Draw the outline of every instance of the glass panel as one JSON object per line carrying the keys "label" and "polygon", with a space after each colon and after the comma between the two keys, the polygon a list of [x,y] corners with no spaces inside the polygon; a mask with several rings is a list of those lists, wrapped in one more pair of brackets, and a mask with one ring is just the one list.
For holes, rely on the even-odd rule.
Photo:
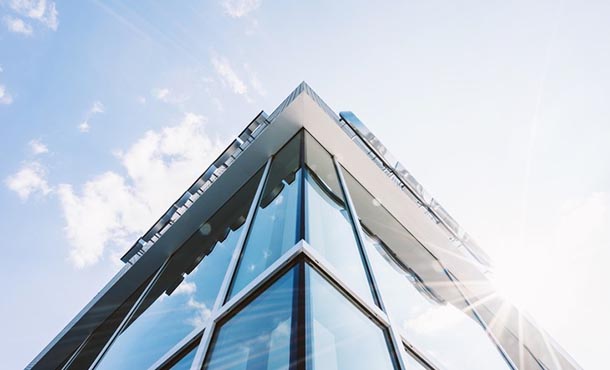
{"label": "glass panel", "polygon": [[405,357],[407,370],[429,370],[429,368],[423,365],[409,350],[405,349],[406,353]]}
{"label": "glass panel", "polygon": [[187,335],[204,324],[210,315],[227,268],[241,233],[248,209],[260,179],[260,173],[255,176],[208,221],[201,226],[173,256],[165,269],[135,314],[129,325],[117,338],[96,368],[117,370],[124,369],[148,368]]}
{"label": "glass panel", "polygon": [[200,337],[191,348],[179,359],[173,363],[173,364],[163,368],[163,370],[189,370],[191,366],[196,355],[197,350],[197,346],[200,341]]}
{"label": "glass panel", "polygon": [[[100,352],[117,329],[150,282],[153,277],[149,277],[134,293],[105,320],[102,323],[90,336],[86,341],[81,350],[74,359],[66,368],[70,370],[88,369],[97,357]],[[153,276],[157,273],[155,272]]]}
{"label": "glass panel", "polygon": [[311,246],[318,251],[336,268],[338,273],[359,296],[373,304],[375,303],[353,226],[347,209],[345,200],[332,159],[326,150],[306,132],[305,138],[306,162],[309,170],[306,174],[305,190],[306,198],[306,239]]}
{"label": "glass panel", "polygon": [[[474,370],[505,369],[510,368],[488,335],[475,318],[459,309],[456,305],[465,306],[464,300],[450,304],[438,295],[433,287],[429,285],[412,271],[405,267],[392,256],[382,242],[367,236],[365,244],[381,293],[390,315],[395,323],[399,325],[399,331],[415,346],[426,355],[442,366],[448,369],[470,369]],[[445,290],[451,288],[444,285]]]}
{"label": "glass panel", "polygon": [[278,153],[272,163],[267,181],[240,260],[229,298],[236,294],[275,261],[298,241],[298,226],[299,180],[301,173],[299,166],[300,151],[302,135],[298,134],[282,149]]}
{"label": "glass panel", "polygon": [[388,314],[403,336],[425,356],[441,366],[450,369],[508,369],[509,366],[495,344],[475,317],[466,309],[467,305],[462,295],[445,271],[432,254],[406,229],[348,172],[344,171],[346,183],[364,229],[372,235],[365,235],[365,246],[371,265],[371,269],[377,283]]}
{"label": "glass panel", "polygon": [[290,365],[290,350],[293,307],[293,297],[295,277],[298,268],[293,268],[256,298],[227,321],[220,326],[215,335],[203,368],[210,370],[265,370],[288,369]]}
{"label": "glass panel", "polygon": [[352,370],[389,369],[396,369],[395,361],[386,336],[383,330],[373,322],[311,267],[306,266],[307,290],[306,300],[307,304],[307,366],[308,370],[333,370],[348,369]]}

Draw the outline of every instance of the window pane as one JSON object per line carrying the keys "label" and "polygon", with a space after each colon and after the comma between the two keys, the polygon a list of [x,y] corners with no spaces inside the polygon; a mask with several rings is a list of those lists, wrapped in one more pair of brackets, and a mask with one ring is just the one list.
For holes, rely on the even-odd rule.
{"label": "window pane", "polygon": [[345,280],[353,290],[359,294],[362,298],[374,304],[372,293],[352,225],[343,201],[332,193],[314,174],[306,173],[306,214],[307,224],[306,231],[308,243],[325,257],[337,270],[341,278]]}
{"label": "window pane", "polygon": [[148,368],[194,329],[201,327],[210,315],[220,287],[243,227],[248,208],[260,178],[260,173],[252,179],[215,214],[210,220],[203,224],[171,258],[169,263],[136,312],[129,325],[117,338],[96,368],[118,370],[125,369]]}
{"label": "window pane", "polygon": [[288,369],[290,362],[290,350],[294,286],[296,269],[294,267],[240,311],[219,327],[212,342],[209,352],[204,365],[204,369],[215,370],[265,370]]}
{"label": "window pane", "polygon": [[405,349],[406,353],[405,357],[407,370],[429,370],[429,368],[425,366],[417,359],[415,357],[409,350]]}
{"label": "window pane", "polygon": [[305,132],[305,161],[307,168],[305,191],[306,195],[306,239],[311,246],[322,254],[333,266],[344,280],[364,299],[374,304],[374,299],[363,262],[361,253],[347,208],[345,199],[333,161],[330,155],[309,133]]}
{"label": "window pane", "polygon": [[231,298],[274,262],[297,242],[298,236],[298,223],[299,178],[301,174],[299,167],[299,158],[302,135],[300,134],[294,138],[277,154],[272,163],[267,181],[241,257],[230,295]]}
{"label": "window pane", "polygon": [[[163,369],[165,370],[189,370],[195,357],[197,350],[197,345],[194,345],[185,355],[172,365],[166,368]],[[198,345],[199,341],[199,340],[195,341]]]}
{"label": "window pane", "polygon": [[396,369],[387,338],[383,330],[373,322],[311,267],[306,266],[307,288],[307,354],[308,358],[307,365],[308,370],[337,370],[348,369],[352,370],[389,369]]}
{"label": "window pane", "polygon": [[372,268],[380,288],[382,296],[394,323],[399,325],[399,330],[412,344],[435,362],[448,369],[470,369],[474,370],[509,369],[508,365],[495,345],[475,318],[455,306],[465,306],[464,302],[448,303],[435,293],[435,288],[429,285],[411,270],[406,268],[389,253],[386,246],[380,241],[367,236],[365,245],[372,264]]}

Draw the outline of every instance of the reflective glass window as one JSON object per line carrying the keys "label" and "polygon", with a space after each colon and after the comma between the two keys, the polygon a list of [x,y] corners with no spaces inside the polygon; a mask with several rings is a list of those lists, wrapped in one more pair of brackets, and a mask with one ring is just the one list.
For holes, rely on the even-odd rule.
{"label": "reflective glass window", "polygon": [[87,338],[80,351],[75,352],[74,358],[67,361],[62,369],[73,370],[88,369],[95,360],[103,348],[120,325],[152,279],[150,276],[139,288],[135,290],[133,294],[121,305]]}
{"label": "reflective glass window", "polygon": [[253,221],[237,270],[231,289],[230,297],[235,295],[297,242],[299,238],[298,212],[299,206],[299,179],[302,171],[299,171],[302,134],[298,134],[276,154],[273,160],[260,202]]}
{"label": "reflective glass window", "polygon": [[288,369],[290,365],[290,351],[293,310],[293,298],[296,267],[286,273],[252,301],[225,322],[220,324],[211,344],[203,368],[207,370],[265,370]]}
{"label": "reflective glass window", "polygon": [[378,240],[367,236],[366,246],[373,270],[389,314],[399,327],[399,331],[416,347],[437,363],[448,369],[470,369],[474,370],[511,369],[496,346],[480,324],[472,314],[459,308],[465,306],[464,302],[448,302],[435,293],[435,287],[430,286],[418,276],[395,259],[384,245]]}
{"label": "reflective glass window", "polygon": [[223,279],[241,233],[248,209],[260,179],[260,173],[255,176],[212,217],[199,228],[171,258],[163,272],[131,319],[129,324],[113,343],[96,368],[114,370],[148,368],[191,332],[203,325],[210,315]]}
{"label": "reflective glass window", "polygon": [[172,363],[172,364],[163,368],[163,370],[188,370],[190,369],[196,354],[197,350],[197,344],[200,344],[198,339],[193,346],[190,346],[186,353],[182,354],[180,358]]}
{"label": "reflective glass window", "polygon": [[323,277],[311,267],[307,266],[306,271],[307,286],[306,290],[307,314],[307,369],[312,370],[338,370],[342,369],[359,370],[371,370],[398,369],[386,334],[383,329],[372,321],[349,300],[336,289]]}
{"label": "reflective glass window", "polygon": [[380,293],[388,314],[403,336],[424,355],[435,363],[448,369],[469,369],[473,370],[506,369],[510,368],[503,356],[491,338],[469,308],[460,292],[436,258],[363,187],[349,172],[343,170],[348,189],[359,217],[369,235],[365,235],[365,247]]}
{"label": "reflective glass window", "polygon": [[339,180],[331,156],[316,140],[306,133],[305,138],[305,157],[308,170],[305,176],[306,216],[306,239],[311,246],[322,254],[337,271],[341,278],[345,280],[353,290],[357,292],[362,298],[374,304],[374,300],[353,225],[346,204],[345,198],[339,184]]}
{"label": "reflective glass window", "polygon": [[410,370],[429,370],[429,367],[426,366],[421,363],[419,359],[409,350],[405,349],[406,353],[406,356],[404,356],[406,362],[405,364],[407,369]]}

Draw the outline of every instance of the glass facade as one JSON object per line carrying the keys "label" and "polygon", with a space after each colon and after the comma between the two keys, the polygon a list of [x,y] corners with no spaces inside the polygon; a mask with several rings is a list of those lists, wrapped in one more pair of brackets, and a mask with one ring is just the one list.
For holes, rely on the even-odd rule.
{"label": "glass facade", "polygon": [[375,369],[382,370],[397,369],[391,348],[383,329],[366,316],[351,302],[310,266],[306,267],[307,286],[307,370],[337,370],[341,369],[362,370]]}
{"label": "glass facade", "polygon": [[[94,364],[93,369],[147,369],[157,363],[158,369],[255,370],[295,369],[303,370],[434,369],[512,369],[439,261],[380,205],[354,177],[335,163],[331,154],[307,132],[301,131],[273,156],[265,170],[261,170],[243,186],[172,255],[157,276],[145,288],[137,304],[124,308],[119,333]],[[89,363],[76,355],[77,368],[87,368]],[[288,250],[295,254],[274,265]],[[417,348],[417,355],[402,344]],[[300,250],[294,246],[305,240]]]}
{"label": "glass facade", "polygon": [[218,327],[203,368],[207,370],[270,370],[289,369],[291,361],[291,336],[293,316],[293,294],[295,290],[295,276],[297,269],[293,268],[241,310]]}
{"label": "glass facade", "polygon": [[297,135],[274,157],[264,189],[238,267],[231,290],[230,297],[238,293],[257,276],[274,262],[300,239],[300,230],[297,220],[299,214],[300,184],[301,171],[300,166],[302,135]]}
{"label": "glass facade", "polygon": [[346,204],[345,198],[330,154],[314,139],[307,133],[305,139],[305,156],[307,171],[305,178],[305,187],[306,239],[312,247],[319,252],[326,259],[359,295],[374,305],[374,299],[363,262],[360,249]]}
{"label": "glass facade", "polygon": [[121,370],[125,369],[148,368],[190,333],[203,325],[209,317],[232,255],[241,234],[248,209],[260,178],[260,172],[209,220],[201,225],[197,232],[190,237],[179,252],[174,255],[132,316],[128,325],[121,333],[97,365],[95,369]]}

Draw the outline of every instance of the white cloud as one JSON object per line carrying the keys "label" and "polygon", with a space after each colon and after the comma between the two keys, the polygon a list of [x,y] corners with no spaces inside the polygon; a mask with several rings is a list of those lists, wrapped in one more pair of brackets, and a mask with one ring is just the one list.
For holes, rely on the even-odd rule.
{"label": "white cloud", "polygon": [[239,78],[237,74],[231,66],[229,62],[226,58],[214,55],[211,60],[211,62],[216,72],[219,76],[222,82],[226,85],[236,94],[243,95],[247,95],[247,87],[243,80]]}
{"label": "white cloud", "polygon": [[69,184],[61,184],[57,189],[66,222],[65,231],[71,245],[70,260],[78,267],[84,267],[96,263],[107,252],[111,254],[118,249],[122,251],[132,243],[139,235],[147,230],[170,205],[194,180],[219,153],[221,146],[204,132],[204,117],[188,113],[179,124],[163,128],[157,131],[148,131],[125,151],[117,154],[126,173],[125,176],[112,172],[103,173],[86,182],[78,192]]}
{"label": "white cloud", "polygon": [[151,95],[156,99],[165,103],[181,106],[189,97],[185,95],[179,95],[174,92],[168,88],[155,88],[151,90]]}
{"label": "white cloud", "polygon": [[40,163],[36,162],[30,162],[24,164],[18,172],[8,177],[5,181],[6,186],[11,190],[17,193],[18,196],[23,200],[27,200],[33,192],[38,192],[39,194],[46,195],[50,193],[51,189],[46,180],[46,171]]}
{"label": "white cloud", "polygon": [[167,88],[153,88],[151,92],[152,96],[156,98],[156,99],[164,102],[168,102],[168,98],[170,94],[170,90]]}
{"label": "white cloud", "polygon": [[261,0],[223,0],[222,5],[224,9],[226,14],[234,18],[240,18],[259,8],[262,2]]}
{"label": "white cloud", "polygon": [[195,316],[187,320],[189,324],[196,328],[200,327],[204,325],[206,320],[211,316],[211,311],[205,303],[197,301],[194,297],[190,297],[187,303],[187,306],[195,311]]}
{"label": "white cloud", "polygon": [[90,113],[93,114],[103,113],[105,110],[104,105],[99,100],[94,102],[90,110]]}
{"label": "white cloud", "polygon": [[57,30],[58,24],[58,12],[56,8],[55,2],[52,1],[47,4],[47,0],[11,0],[9,4],[11,9],[21,15],[37,21],[49,28],[53,30]]}
{"label": "white cloud", "polygon": [[257,74],[256,74],[248,64],[244,64],[244,68],[248,74],[250,82],[250,84],[255,91],[261,96],[266,96],[267,92],[258,78]]}
{"label": "white cloud", "polygon": [[91,108],[87,112],[84,121],[77,126],[80,132],[85,133],[90,131],[91,126],[89,122],[92,117],[98,114],[105,113],[105,108],[102,102],[98,100],[93,102]]}
{"label": "white cloud", "polygon": [[4,85],[0,85],[0,104],[8,105],[12,103],[13,101],[13,99],[10,93],[7,91],[5,86]]}
{"label": "white cloud", "polygon": [[78,125],[78,127],[79,131],[84,133],[89,132],[90,128],[88,121],[84,121]]}
{"label": "white cloud", "polygon": [[141,104],[146,104],[146,98],[143,96],[138,96],[137,101]]}
{"label": "white cloud", "polygon": [[32,139],[28,144],[32,153],[32,154],[36,155],[43,154],[48,152],[48,147],[38,139]]}
{"label": "white cloud", "polygon": [[193,282],[189,282],[185,279],[172,293],[172,295],[177,295],[182,294],[191,295],[195,293],[197,288],[196,284]]}
{"label": "white cloud", "polygon": [[4,22],[7,28],[10,32],[17,33],[25,35],[32,35],[33,31],[32,27],[21,19],[16,17],[6,16],[4,18]]}

